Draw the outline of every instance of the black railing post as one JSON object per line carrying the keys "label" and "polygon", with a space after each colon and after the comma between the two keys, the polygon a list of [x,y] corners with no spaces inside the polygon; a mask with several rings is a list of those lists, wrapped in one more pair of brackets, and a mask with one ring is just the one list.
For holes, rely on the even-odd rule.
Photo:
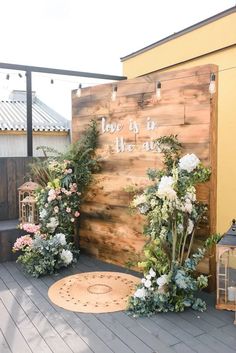
{"label": "black railing post", "polygon": [[26,88],[27,96],[26,94],[27,100],[26,99],[27,107],[27,156],[29,157],[33,156],[33,134],[32,127],[33,129],[32,118],[32,72],[29,70],[27,70],[26,73]]}

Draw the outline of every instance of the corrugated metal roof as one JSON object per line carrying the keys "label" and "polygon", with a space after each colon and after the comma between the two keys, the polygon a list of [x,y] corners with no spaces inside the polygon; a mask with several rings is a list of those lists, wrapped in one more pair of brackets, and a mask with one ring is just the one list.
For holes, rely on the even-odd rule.
{"label": "corrugated metal roof", "polygon": [[[32,104],[32,109],[33,131],[64,131],[68,132],[70,129],[69,125],[70,125],[69,121],[57,113],[49,107],[36,97],[35,97]],[[27,131],[26,106],[26,101],[6,100],[4,101],[0,101],[0,130],[17,131]]]}

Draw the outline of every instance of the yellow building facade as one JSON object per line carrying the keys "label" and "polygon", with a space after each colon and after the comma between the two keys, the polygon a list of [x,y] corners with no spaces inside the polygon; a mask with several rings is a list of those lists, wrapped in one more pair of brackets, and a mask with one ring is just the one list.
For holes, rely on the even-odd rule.
{"label": "yellow building facade", "polygon": [[207,64],[216,64],[218,67],[218,121],[217,146],[217,232],[224,233],[229,227],[233,218],[236,218],[236,6],[227,10],[162,40],[125,57],[121,58],[123,65],[123,74],[129,78],[141,76],[155,71],[164,72],[192,67]]}

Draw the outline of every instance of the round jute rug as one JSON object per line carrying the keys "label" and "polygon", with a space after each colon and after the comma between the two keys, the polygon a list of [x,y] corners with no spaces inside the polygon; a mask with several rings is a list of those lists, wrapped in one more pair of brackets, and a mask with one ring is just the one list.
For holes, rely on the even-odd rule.
{"label": "round jute rug", "polygon": [[51,301],[55,304],[63,308],[71,311],[87,313],[102,313],[119,311],[127,309],[127,302],[129,297],[135,290],[136,285],[140,282],[140,278],[127,274],[116,272],[87,272],[66,277],[56,282],[49,288],[48,295]]}

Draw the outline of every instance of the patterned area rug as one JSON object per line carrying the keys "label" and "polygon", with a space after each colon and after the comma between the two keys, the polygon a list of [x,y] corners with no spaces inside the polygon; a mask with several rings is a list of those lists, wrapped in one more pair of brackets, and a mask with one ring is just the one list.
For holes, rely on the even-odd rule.
{"label": "patterned area rug", "polygon": [[127,309],[127,302],[129,297],[135,290],[136,285],[140,282],[140,278],[127,274],[116,272],[87,272],[66,277],[56,282],[49,288],[48,295],[51,301],[55,304],[63,308],[71,311],[87,313],[102,313],[119,311]]}

